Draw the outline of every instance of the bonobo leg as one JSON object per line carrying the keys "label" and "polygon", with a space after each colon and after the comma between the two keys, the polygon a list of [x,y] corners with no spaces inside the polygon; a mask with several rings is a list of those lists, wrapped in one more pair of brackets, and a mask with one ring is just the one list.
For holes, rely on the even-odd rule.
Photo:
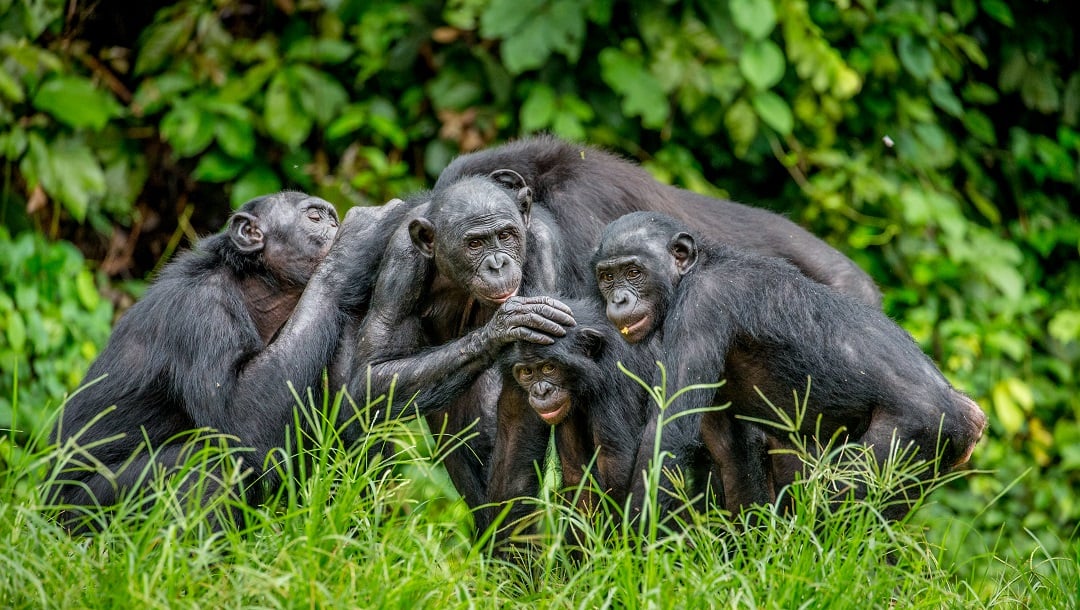
{"label": "bonobo leg", "polygon": [[724,508],[736,516],[742,509],[750,506],[771,504],[775,499],[768,440],[766,434],[759,428],[747,422],[739,420],[728,410],[705,413],[702,418],[702,438],[715,464],[719,466],[724,498]]}
{"label": "bonobo leg", "polygon": [[[499,394],[496,434],[486,501],[489,505],[475,511],[478,531],[483,532],[491,523],[507,502],[524,498],[537,498],[539,490],[539,472],[543,470],[550,434],[549,426],[536,416],[524,395],[509,388]],[[531,506],[526,502],[518,501],[511,509],[500,526],[500,533],[508,533],[517,527],[516,523],[530,512]]]}

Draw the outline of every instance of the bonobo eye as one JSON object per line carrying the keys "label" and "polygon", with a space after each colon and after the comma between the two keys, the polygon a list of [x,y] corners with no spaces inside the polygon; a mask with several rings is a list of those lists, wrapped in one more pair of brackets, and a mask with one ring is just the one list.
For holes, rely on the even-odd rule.
{"label": "bonobo eye", "polygon": [[504,241],[510,239],[512,233],[508,230],[502,230],[496,235],[500,241]]}
{"label": "bonobo eye", "polygon": [[541,368],[541,370],[544,374],[549,375],[555,372],[555,368],[556,368],[553,364],[549,363],[545,363]]}
{"label": "bonobo eye", "polygon": [[614,275],[610,272],[600,272],[599,277],[600,281],[610,283],[614,281]]}
{"label": "bonobo eye", "polygon": [[307,216],[311,221],[315,222],[319,222],[323,216],[323,212],[318,208],[313,207],[308,209]]}
{"label": "bonobo eye", "polygon": [[476,250],[482,247],[482,240],[478,239],[470,239],[467,243],[467,247],[472,250]]}
{"label": "bonobo eye", "polygon": [[531,378],[533,374],[532,368],[528,366],[520,366],[518,369],[518,377],[524,380]]}
{"label": "bonobo eye", "polygon": [[628,279],[633,280],[638,279],[642,274],[640,269],[632,267],[627,271],[626,275]]}

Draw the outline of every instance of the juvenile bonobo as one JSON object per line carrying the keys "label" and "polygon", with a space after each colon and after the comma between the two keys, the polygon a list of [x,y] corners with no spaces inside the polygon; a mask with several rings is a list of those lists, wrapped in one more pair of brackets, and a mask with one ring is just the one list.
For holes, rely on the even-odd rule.
{"label": "juvenile bonobo", "polygon": [[[789,263],[720,245],[704,245],[681,222],[659,213],[633,213],[606,226],[593,265],[610,321],[632,342],[660,333],[660,359],[667,367],[669,393],[689,385],[727,380],[718,393],[697,390],[683,394],[670,405],[664,419],[686,412],[663,427],[661,449],[673,456],[664,467],[683,467],[701,441],[703,417],[688,411],[730,401],[729,413],[776,421],[776,413],[757,395],[757,390],[794,419],[793,391],[804,392],[809,377],[812,383],[800,433],[808,436],[818,432],[826,439],[841,430],[849,441],[869,447],[879,464],[889,458],[892,439],[922,461],[940,459],[924,478],[966,462],[986,424],[986,416],[972,400],[953,388],[906,332],[878,310],[809,280]],[[899,490],[884,514],[896,520],[908,512],[918,490]],[[657,424],[655,412],[646,427],[639,464],[647,464]],[[735,454],[735,472],[756,470],[738,463],[749,456]],[[641,484],[635,480],[634,497],[641,498]],[[741,490],[753,497],[762,492]],[[670,500],[661,509],[671,510]]]}
{"label": "juvenile bonobo", "polygon": [[244,449],[244,466],[251,471],[245,482],[246,500],[258,503],[279,481],[276,470],[263,468],[268,454],[285,445],[286,430],[293,425],[296,402],[287,382],[298,388],[321,387],[320,376],[333,355],[345,317],[338,304],[346,292],[355,293],[369,263],[365,258],[383,250],[377,246],[364,254],[362,248],[379,237],[369,231],[394,206],[353,211],[339,231],[337,211],[327,201],[298,192],[284,192],[247,201],[231,218],[225,231],[203,239],[165,266],[143,297],[120,318],[106,347],[87,372],[83,388],[68,400],[50,438],[54,443],[74,445],[70,460],[58,465],[58,476],[47,497],[70,508],[61,517],[67,524],[80,529],[80,506],[108,506],[147,480],[149,465],[174,470],[195,446],[188,443],[203,432],[228,434],[231,446]]}
{"label": "juvenile bonobo", "polygon": [[[388,391],[394,381],[393,417],[400,415],[411,397],[409,409],[426,416],[432,433],[458,435],[475,425],[477,434],[443,460],[454,484],[472,508],[487,502],[487,460],[496,449],[496,412],[500,380],[493,366],[501,348],[511,342],[551,343],[575,323],[570,309],[554,298],[530,295],[552,293],[565,262],[556,261],[557,231],[545,222],[545,212],[531,209],[532,191],[515,176],[468,177],[431,193],[430,202],[413,208],[392,237],[378,275],[368,314],[362,326],[356,353],[357,367],[349,387],[355,397],[370,390],[373,396]],[[486,514],[477,512],[478,527],[486,527]],[[521,457],[523,464],[542,459],[542,455]]]}
{"label": "juvenile bonobo", "polygon": [[[619,370],[618,362],[635,374],[649,376],[655,367],[655,353],[648,344],[632,345],[622,340],[595,301],[565,300],[574,312],[577,325],[567,330],[567,334],[550,344],[518,342],[505,350],[500,358],[504,394],[517,396],[510,404],[519,405],[519,412],[511,414],[508,409],[500,409],[500,427],[517,427],[520,420],[538,418],[556,428],[555,435],[564,487],[573,488],[589,477],[616,505],[623,505],[628,494],[646,417],[647,394],[642,387]],[[496,472],[490,483],[493,487],[519,491],[525,488],[523,483],[507,480]],[[579,507],[588,512],[598,506],[598,499],[586,491],[579,498]],[[521,443],[546,441],[546,435],[539,439],[520,438]],[[535,472],[522,472],[517,475],[535,479]],[[506,491],[499,495],[513,496]]]}

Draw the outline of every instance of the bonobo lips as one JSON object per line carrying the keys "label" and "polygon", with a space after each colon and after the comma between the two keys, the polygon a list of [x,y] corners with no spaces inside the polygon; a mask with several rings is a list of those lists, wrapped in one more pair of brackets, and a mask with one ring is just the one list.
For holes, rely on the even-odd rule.
{"label": "bonobo lips", "polygon": [[484,298],[491,303],[497,306],[502,304],[517,294],[518,290],[516,287],[514,290],[498,295],[490,296]]}
{"label": "bonobo lips", "polygon": [[564,394],[556,397],[554,400],[540,400],[534,397],[530,397],[530,405],[541,419],[549,425],[553,426],[562,422],[568,414],[570,409],[570,402],[569,397]]}
{"label": "bonobo lips", "polygon": [[651,315],[644,315],[636,321],[628,323],[624,320],[616,323],[618,330],[629,343],[636,343],[643,339],[649,329],[651,322]]}

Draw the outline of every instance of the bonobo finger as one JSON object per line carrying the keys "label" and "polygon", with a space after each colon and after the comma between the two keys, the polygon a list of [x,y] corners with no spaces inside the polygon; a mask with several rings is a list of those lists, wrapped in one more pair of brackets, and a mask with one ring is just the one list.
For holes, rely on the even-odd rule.
{"label": "bonobo finger", "polygon": [[529,296],[527,297],[518,297],[521,303],[531,305],[544,305],[559,310],[571,320],[571,325],[573,325],[573,313],[569,306],[555,298],[548,296]]}
{"label": "bonobo finger", "polygon": [[[566,336],[566,327],[570,325],[550,319],[534,311],[523,314],[515,315],[511,320],[511,324],[515,326],[519,326],[542,332],[555,337]],[[569,319],[573,322],[572,318]]]}
{"label": "bonobo finger", "polygon": [[515,326],[510,329],[507,334],[513,339],[543,345],[550,345],[554,343],[555,339],[548,335],[544,334],[523,326]]}

